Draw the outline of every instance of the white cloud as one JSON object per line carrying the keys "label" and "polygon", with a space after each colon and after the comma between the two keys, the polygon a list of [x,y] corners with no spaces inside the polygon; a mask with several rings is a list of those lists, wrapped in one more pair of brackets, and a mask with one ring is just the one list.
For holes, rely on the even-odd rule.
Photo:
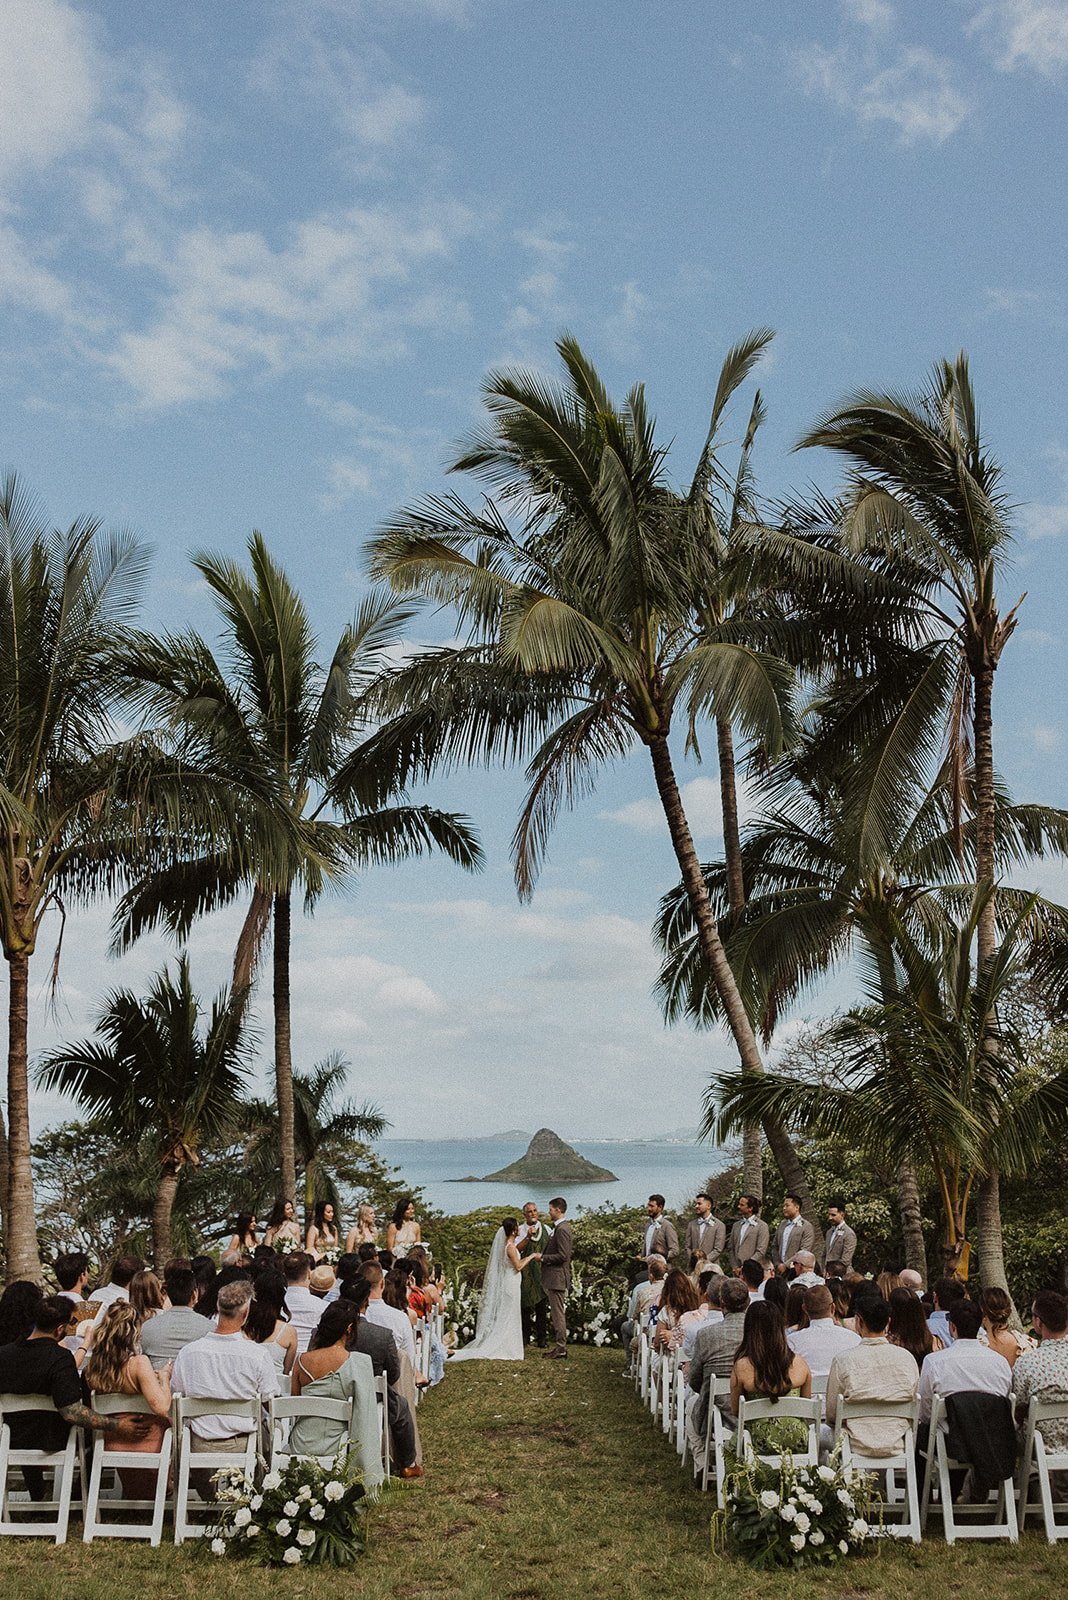
{"label": "white cloud", "polygon": [[1062,481],[1062,492],[1054,499],[1022,505],[1017,512],[1018,519],[1027,538],[1031,540],[1058,538],[1068,533],[1068,449],[1057,447],[1048,452]]}
{"label": "white cloud", "polygon": [[953,82],[950,65],[922,46],[903,49],[891,63],[872,72],[870,59],[844,45],[833,50],[814,43],[794,55],[801,81],[811,94],[818,95],[867,124],[888,123],[896,128],[900,142],[907,145],[923,141],[942,143],[958,130],[971,109],[967,100]]}
{"label": "white cloud", "polygon": [[1036,749],[1041,753],[1050,753],[1058,748],[1061,742],[1061,736],[1059,730],[1049,725],[1043,724],[1034,724],[1031,729],[1031,735]]}
{"label": "white cloud", "polygon": [[393,498],[402,497],[443,453],[445,440],[431,428],[399,425],[349,403],[313,391],[305,397],[309,407],[346,432],[350,437],[344,454],[334,457],[327,466],[327,489],[318,496],[322,510],[332,512],[354,497],[387,493]]}
{"label": "white cloud", "polygon": [[841,8],[854,20],[873,31],[881,32],[891,28],[896,17],[896,8],[887,0],[840,0]]}
{"label": "white cloud", "polygon": [[[682,785],[680,791],[684,808],[695,839],[722,839],[722,823],[719,780],[706,777],[695,777]],[[628,803],[617,809],[598,813],[599,817],[641,833],[653,834],[667,830],[663,810],[658,798],[648,796]],[[753,815],[753,803],[743,782],[738,785],[739,820],[743,825]]]}
{"label": "white cloud", "polygon": [[613,354],[619,359],[633,358],[638,352],[638,333],[650,310],[651,302],[640,289],[635,281],[631,280],[623,284],[618,291],[617,303],[606,317],[604,323],[607,342]]}
{"label": "white cloud", "polygon": [[92,26],[86,16],[61,0],[4,0],[0,14],[0,178],[15,181],[28,174],[40,171],[87,143],[92,137],[95,117],[109,88],[111,68],[95,42]]}
{"label": "white cloud", "polygon": [[1019,67],[1028,68],[1046,77],[1057,76],[1068,64],[1068,3],[1064,0],[994,0],[981,6],[970,24],[970,30],[982,39],[1000,70],[1011,71]]}

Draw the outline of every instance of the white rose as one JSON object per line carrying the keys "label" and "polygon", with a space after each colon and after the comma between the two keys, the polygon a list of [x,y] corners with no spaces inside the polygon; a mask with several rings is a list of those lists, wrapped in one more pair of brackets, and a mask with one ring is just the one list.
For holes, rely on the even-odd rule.
{"label": "white rose", "polygon": [[233,1520],[234,1526],[239,1528],[247,1525],[252,1519],[251,1511],[246,1507],[241,1507],[235,1512]]}
{"label": "white rose", "polygon": [[838,1542],[838,1548],[841,1554],[848,1555],[849,1551],[848,1543],[844,1540]]}
{"label": "white rose", "polygon": [[283,1555],[283,1560],[285,1564],[294,1565],[299,1564],[302,1559],[302,1554],[300,1550],[294,1547],[288,1547]]}
{"label": "white rose", "polygon": [[781,1507],[780,1512],[781,1519],[788,1522],[794,1521],[797,1517],[797,1511],[794,1505],[787,1503]]}
{"label": "white rose", "polygon": [[311,1490],[307,1485],[303,1485],[297,1493],[297,1500],[302,1502],[311,1499]]}
{"label": "white rose", "polygon": [[297,1543],[302,1546],[307,1547],[314,1545],[316,1538],[315,1530],[307,1529],[302,1529],[297,1534]]}
{"label": "white rose", "polygon": [[858,1518],[853,1521],[850,1531],[853,1538],[860,1539],[866,1537],[869,1531],[867,1522],[862,1518]]}
{"label": "white rose", "polygon": [[825,1536],[821,1530],[817,1528],[812,1531],[810,1535],[810,1543],[814,1546],[820,1546],[824,1541]]}
{"label": "white rose", "polygon": [[216,1556],[223,1556],[226,1552],[226,1541],[220,1537],[216,1537],[211,1542],[210,1548],[212,1553]]}
{"label": "white rose", "polygon": [[245,1533],[247,1539],[251,1539],[257,1536],[260,1531],[259,1526],[253,1522],[246,1527]]}
{"label": "white rose", "polygon": [[817,1500],[813,1499],[809,1503],[809,1509],[817,1516],[821,1515],[823,1511],[823,1504]]}
{"label": "white rose", "polygon": [[804,1511],[796,1515],[795,1525],[800,1533],[804,1534],[808,1532],[811,1525],[810,1519]]}
{"label": "white rose", "polygon": [[833,1470],[826,1465],[822,1465],[817,1469],[819,1478],[825,1483],[832,1483],[835,1478],[835,1474]]}
{"label": "white rose", "polygon": [[760,1502],[763,1507],[767,1509],[771,1509],[777,1507],[779,1502],[779,1497],[775,1491],[770,1489],[762,1492],[760,1496]]}
{"label": "white rose", "polygon": [[285,1516],[289,1518],[297,1516],[299,1511],[299,1507],[296,1501],[290,1500],[284,1504],[283,1511]]}
{"label": "white rose", "polygon": [[796,1533],[790,1536],[790,1543],[793,1549],[799,1552],[804,1548],[806,1541],[805,1537],[803,1533]]}
{"label": "white rose", "polygon": [[345,1492],[343,1484],[336,1480],[331,1480],[325,1485],[324,1494],[326,1499],[332,1501],[336,1501],[342,1498]]}
{"label": "white rose", "polygon": [[312,1506],[309,1513],[311,1520],[318,1522],[322,1520],[325,1516],[325,1510],[322,1505],[318,1504]]}
{"label": "white rose", "polygon": [[837,1492],[837,1498],[842,1505],[852,1509],[853,1503],[853,1498],[846,1489],[839,1489]]}
{"label": "white rose", "polygon": [[275,1526],[275,1532],[281,1537],[285,1538],[290,1534],[292,1526],[288,1519],[283,1518],[278,1521]]}
{"label": "white rose", "polygon": [[267,1490],[273,1490],[279,1488],[281,1481],[281,1475],[277,1470],[272,1470],[266,1474],[263,1480],[263,1488]]}
{"label": "white rose", "polygon": [[251,1511],[258,1511],[262,1505],[262,1496],[258,1494],[252,1497],[249,1503]]}

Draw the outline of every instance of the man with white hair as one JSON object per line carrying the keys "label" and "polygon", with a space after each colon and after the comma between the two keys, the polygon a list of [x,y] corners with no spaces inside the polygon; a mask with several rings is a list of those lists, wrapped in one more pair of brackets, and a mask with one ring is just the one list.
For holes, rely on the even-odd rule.
{"label": "man with white hair", "polygon": [[[252,1283],[245,1278],[224,1285],[218,1292],[216,1329],[185,1345],[176,1356],[171,1381],[172,1392],[192,1398],[227,1400],[268,1399],[281,1393],[280,1374],[266,1346],[245,1338],[243,1331],[253,1296]],[[240,1453],[245,1449],[248,1434],[257,1430],[255,1419],[214,1414],[195,1417],[190,1423],[192,1451]]]}
{"label": "man with white hair", "polygon": [[815,1255],[811,1251],[801,1250],[794,1255],[791,1263],[793,1271],[792,1282],[808,1288],[822,1286],[825,1280],[815,1271],[816,1263]]}
{"label": "man with white hair", "polygon": [[918,1298],[922,1297],[923,1291],[923,1280],[921,1274],[914,1269],[906,1268],[899,1273],[900,1286],[906,1288]]}

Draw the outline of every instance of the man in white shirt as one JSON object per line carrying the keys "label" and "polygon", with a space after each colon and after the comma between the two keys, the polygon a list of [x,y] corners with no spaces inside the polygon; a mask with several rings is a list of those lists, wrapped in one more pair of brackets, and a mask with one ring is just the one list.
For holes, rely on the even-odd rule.
{"label": "man in white shirt", "polygon": [[819,1284],[805,1289],[804,1304],[809,1320],[808,1327],[787,1333],[787,1341],[791,1349],[804,1358],[814,1376],[828,1375],[835,1357],[860,1344],[860,1335],[836,1324],[833,1314],[833,1301],[830,1290],[824,1285]]}
{"label": "man in white shirt", "polygon": [[305,1353],[323,1312],[324,1302],[313,1294],[310,1287],[310,1280],[313,1263],[311,1257],[303,1252],[292,1252],[283,1258],[283,1269],[287,1284],[285,1302],[297,1339],[297,1355]]}
{"label": "man in white shirt", "polygon": [[[907,1351],[890,1344],[885,1334],[890,1318],[890,1304],[881,1299],[861,1299],[857,1306],[855,1320],[860,1339],[857,1345],[838,1354],[832,1362],[828,1377],[825,1406],[828,1425],[834,1423],[840,1400],[873,1400],[889,1402],[907,1402],[915,1399],[918,1385],[918,1373],[914,1357]],[[908,1430],[906,1422],[893,1418],[857,1417],[844,1424],[852,1449],[869,1457],[894,1456],[900,1451]]]}
{"label": "man in white shirt", "polygon": [[978,1343],[977,1336],[982,1323],[982,1315],[978,1306],[970,1300],[960,1299],[952,1304],[947,1316],[954,1342],[945,1350],[932,1352],[925,1358],[920,1377],[920,1424],[929,1424],[934,1394],[947,1395],[967,1391],[1010,1397],[1012,1386],[1012,1369],[1005,1357]]}
{"label": "man in white shirt", "polygon": [[82,1305],[83,1293],[88,1281],[88,1256],[82,1251],[65,1253],[57,1258],[53,1269],[56,1279],[60,1286],[59,1295],[77,1306]]}
{"label": "man in white shirt", "polygon": [[112,1267],[110,1281],[92,1292],[90,1299],[99,1309],[94,1320],[94,1325],[99,1324],[106,1310],[114,1303],[128,1300],[128,1288],[132,1279],[144,1266],[144,1262],[133,1256],[122,1256],[117,1258]]}
{"label": "man in white shirt", "polygon": [[[172,1392],[192,1398],[231,1400],[267,1399],[281,1393],[280,1374],[266,1347],[244,1337],[243,1331],[253,1294],[252,1284],[245,1278],[224,1285],[218,1293],[216,1330],[183,1347],[175,1360],[171,1381]],[[255,1419],[211,1414],[191,1420],[191,1445],[194,1452],[216,1451],[240,1453],[246,1446],[248,1434],[256,1430]]]}
{"label": "man in white shirt", "polygon": [[399,1352],[408,1355],[413,1367],[417,1371],[417,1360],[412,1324],[406,1313],[386,1304],[383,1299],[384,1274],[380,1265],[369,1263],[363,1267],[361,1276],[370,1284],[370,1293],[364,1316],[368,1322],[389,1329]]}

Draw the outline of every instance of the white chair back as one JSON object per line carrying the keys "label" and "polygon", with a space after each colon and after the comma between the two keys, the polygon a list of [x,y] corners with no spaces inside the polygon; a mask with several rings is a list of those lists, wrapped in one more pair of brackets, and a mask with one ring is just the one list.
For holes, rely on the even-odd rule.
{"label": "white chair back", "polygon": [[[918,1544],[922,1534],[916,1466],[916,1433],[919,1409],[918,1398],[910,1401],[854,1400],[839,1399],[835,1413],[834,1444],[841,1447],[843,1462],[859,1466],[865,1471],[885,1474],[886,1488],[882,1520],[875,1530],[879,1535],[906,1538]],[[847,1425],[852,1419],[898,1420],[903,1426],[900,1448],[891,1455],[867,1456],[850,1438]],[[899,1495],[896,1479],[899,1472],[904,1475],[904,1498]],[[893,1513],[888,1520],[887,1509]]]}
{"label": "white chair back", "polygon": [[[1068,1473],[1068,1449],[1053,1451],[1047,1446],[1044,1431],[1053,1422],[1064,1424],[1068,1429],[1068,1401],[1052,1401],[1031,1397],[1024,1430],[1024,1440],[1018,1480],[1019,1521],[1022,1529],[1031,1510],[1040,1509],[1047,1541],[1051,1544],[1068,1538],[1068,1518],[1058,1521],[1058,1515],[1068,1513],[1068,1500],[1054,1500],[1052,1473]],[[1037,1485],[1039,1498],[1037,1506],[1030,1499],[1032,1479]]]}
{"label": "white chair back", "polygon": [[[57,1545],[66,1543],[76,1475],[78,1479],[79,1498],[84,1505],[85,1479],[84,1445],[80,1428],[70,1427],[63,1449],[56,1451],[12,1447],[10,1423],[12,1417],[29,1413],[45,1413],[55,1420],[56,1408],[51,1396],[0,1394],[0,1534],[30,1537],[51,1537]],[[51,1499],[33,1502],[35,1521],[24,1521],[13,1517],[9,1476],[11,1468],[25,1466],[40,1468],[53,1473],[53,1491]],[[55,1510],[55,1516],[49,1520],[36,1520],[36,1513],[42,1509]]]}
{"label": "white chair back", "polygon": [[336,1459],[339,1449],[346,1448],[352,1419],[352,1400],[301,1395],[295,1396],[272,1397],[268,1403],[268,1434],[271,1467],[281,1469],[292,1459],[303,1456],[289,1448],[291,1426],[294,1419],[305,1418],[334,1422],[340,1426],[340,1442],[337,1448],[322,1455],[308,1457],[327,1467]]}
{"label": "white chair back", "polygon": [[391,1438],[389,1422],[388,1393],[389,1394],[388,1380],[385,1374],[380,1374],[375,1381],[376,1398],[380,1407],[381,1427],[381,1450],[383,1467],[386,1478],[390,1477],[391,1463]]}
{"label": "white chair back", "polygon": [[[263,1420],[263,1401],[257,1397],[244,1400],[179,1396],[175,1396],[173,1421],[178,1453],[178,1478],[175,1496],[175,1544],[182,1544],[186,1538],[203,1536],[211,1524],[195,1522],[189,1514],[190,1471],[197,1470],[212,1474],[228,1468],[239,1470],[250,1480],[254,1478],[259,1454],[259,1434]],[[238,1422],[251,1420],[255,1426],[247,1433],[247,1442],[241,1451],[229,1451],[222,1449],[193,1451],[191,1441],[191,1424],[194,1419],[210,1415]],[[205,1501],[205,1508],[214,1514],[218,1509],[215,1502]],[[234,1427],[234,1435],[245,1431]]]}
{"label": "white chair back", "polygon": [[[796,1465],[818,1466],[819,1452],[819,1429],[821,1418],[821,1401],[817,1398],[808,1399],[786,1396],[777,1399],[744,1397],[740,1399],[736,1447],[739,1458],[754,1458],[773,1464],[789,1459]],[[771,1453],[755,1450],[750,1432],[752,1424],[765,1420],[799,1420],[807,1424],[807,1444],[804,1450]]]}
{"label": "white chair back", "polygon": [[[946,1543],[951,1544],[958,1539],[1005,1539],[1014,1544],[1019,1541],[1014,1478],[1006,1479],[984,1502],[954,1502],[951,1472],[966,1470],[969,1464],[950,1458],[943,1424],[947,1418],[944,1397],[936,1393],[933,1397],[930,1424],[925,1456],[924,1482],[921,1503],[921,1523],[925,1527],[930,1514],[936,1477]],[[989,1519],[992,1501],[997,1501],[993,1508],[993,1520],[971,1520],[978,1516]]]}
{"label": "white chair back", "polygon": [[[83,1541],[87,1544],[100,1537],[147,1539],[153,1548],[160,1546],[164,1517],[170,1496],[169,1483],[173,1443],[173,1430],[168,1424],[157,1451],[107,1449],[103,1432],[94,1432],[88,1488],[83,1523]],[[120,1494],[101,1503],[102,1476],[105,1468],[119,1471],[123,1468],[156,1472],[154,1495],[148,1499],[127,1496],[123,1493],[120,1475]],[[155,1415],[142,1395],[98,1394],[91,1397],[92,1409],[100,1415],[144,1414]],[[148,1521],[111,1521],[106,1518],[114,1512],[147,1511],[151,1513]]]}

